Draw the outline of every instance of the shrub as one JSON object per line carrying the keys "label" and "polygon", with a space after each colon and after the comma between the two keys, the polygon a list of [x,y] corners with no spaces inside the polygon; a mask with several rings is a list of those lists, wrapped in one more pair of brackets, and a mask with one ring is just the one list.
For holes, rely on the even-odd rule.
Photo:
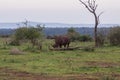
{"label": "shrub", "polygon": [[78,41],[80,36],[81,35],[77,32],[73,32],[75,33],[67,33],[67,37],[68,35],[71,40],[71,41],[75,42],[73,41]]}
{"label": "shrub", "polygon": [[84,42],[88,41],[92,41],[92,37],[88,35],[83,35],[79,36],[79,39],[77,40]]}
{"label": "shrub", "polygon": [[73,41],[80,41],[84,42],[87,41],[91,41],[92,39],[92,37],[88,35],[82,35],[73,28],[69,28],[67,32],[67,36],[69,36],[72,42]]}
{"label": "shrub", "polygon": [[101,32],[99,32],[97,36],[97,43],[98,47],[100,47],[104,45],[105,41],[105,35]]}
{"label": "shrub", "polygon": [[[43,36],[44,36],[42,31],[43,31],[44,28],[39,25],[35,26],[37,27],[28,26],[30,27],[21,27],[17,29],[16,30],[13,36],[13,42],[12,40],[10,44],[12,45],[16,45],[14,46],[22,44],[21,43],[22,41],[22,43],[27,40],[28,41],[30,41],[31,42],[33,47],[36,46],[36,41],[38,40],[42,41],[40,42],[42,43]],[[42,48],[40,46],[39,44],[39,48]],[[41,44],[41,45],[42,45],[43,44]]]}
{"label": "shrub", "polygon": [[68,29],[67,32],[67,36],[70,36],[68,37],[72,40],[70,41],[75,41],[79,39],[80,35],[80,34],[72,27]]}
{"label": "shrub", "polygon": [[109,41],[111,45],[118,46],[119,45],[120,47],[120,26],[115,27],[111,28],[108,36]]}
{"label": "shrub", "polygon": [[14,40],[16,39],[13,40],[8,44],[14,46],[19,46],[20,44],[19,40]]}

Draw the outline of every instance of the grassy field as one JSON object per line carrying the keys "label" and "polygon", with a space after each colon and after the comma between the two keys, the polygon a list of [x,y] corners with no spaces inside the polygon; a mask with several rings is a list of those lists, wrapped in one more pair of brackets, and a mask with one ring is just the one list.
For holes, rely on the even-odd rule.
{"label": "grassy field", "polygon": [[[120,80],[120,47],[106,46],[105,46],[101,48],[96,48],[95,51],[73,50],[75,51],[50,51],[48,48],[48,46],[52,44],[52,41],[50,41],[46,40],[43,44],[43,48],[42,51],[35,51],[31,48],[30,50],[32,51],[28,51],[27,48],[30,44],[24,44],[20,46],[6,46],[3,44],[5,40],[3,39],[1,39],[0,52],[0,80]],[[12,47],[13,48],[16,47],[22,50],[26,54],[22,55],[10,55],[9,53]],[[92,46],[94,45],[93,42],[73,42],[75,43],[71,43],[70,46]]]}

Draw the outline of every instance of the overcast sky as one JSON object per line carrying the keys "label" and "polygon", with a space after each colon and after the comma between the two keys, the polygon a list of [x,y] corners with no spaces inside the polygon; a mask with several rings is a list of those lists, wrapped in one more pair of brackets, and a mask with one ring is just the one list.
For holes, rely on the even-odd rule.
{"label": "overcast sky", "polygon": [[[89,24],[94,23],[94,18],[92,14],[88,12],[86,8],[80,4],[79,0],[0,0],[0,22],[20,22],[25,20],[26,19],[30,21],[43,22],[50,22],[67,23],[75,23],[82,24],[86,23]],[[101,17],[101,22],[102,24],[106,23],[110,24],[114,23],[120,24],[120,0],[97,0],[99,5],[97,12],[100,13],[102,11],[104,11],[104,13]]]}

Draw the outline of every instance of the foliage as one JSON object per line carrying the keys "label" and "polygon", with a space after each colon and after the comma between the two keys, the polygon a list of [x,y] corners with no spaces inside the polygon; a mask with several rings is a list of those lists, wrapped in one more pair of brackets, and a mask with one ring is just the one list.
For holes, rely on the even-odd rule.
{"label": "foliage", "polygon": [[81,35],[78,40],[84,42],[88,41],[92,41],[92,37],[89,35]]}
{"label": "foliage", "polygon": [[14,39],[12,43],[10,44],[17,44],[22,40],[30,40],[34,47],[37,43],[38,45],[38,40],[36,40],[41,38],[42,40],[43,34],[42,33],[43,27],[42,27],[39,25],[37,25],[37,28],[33,27],[21,27],[17,29],[16,30],[14,34]]}
{"label": "foliage", "polygon": [[71,27],[72,28],[68,28],[67,32],[70,33],[76,33],[75,28]]}
{"label": "foliage", "polygon": [[98,30],[97,37],[97,42],[98,46],[96,47],[102,47],[105,43],[106,38],[107,36],[105,31],[104,30],[100,30],[99,32]]}
{"label": "foliage", "polygon": [[20,44],[19,40],[14,39],[10,41],[12,42],[9,43],[9,45],[17,46],[20,46]]}
{"label": "foliage", "polygon": [[70,37],[71,41],[75,41],[79,39],[80,35],[79,33],[75,31],[75,29],[71,27],[71,29],[70,27],[67,31],[67,35]]}
{"label": "foliage", "polygon": [[117,26],[112,28],[111,27],[108,37],[111,45],[117,46],[120,45],[120,26]]}
{"label": "foliage", "polygon": [[76,32],[77,31],[73,28],[69,28],[67,32],[67,35],[70,37],[71,41],[83,41],[81,42],[91,41],[92,39],[93,38],[89,35],[81,35],[80,33]]}
{"label": "foliage", "polygon": [[16,28],[15,35],[14,33],[15,37],[16,40],[21,40],[22,38],[22,40],[26,39],[30,40],[34,39],[39,38],[40,34],[37,28],[31,27],[27,28],[29,27],[22,27],[17,29]]}
{"label": "foliage", "polygon": [[26,36],[28,29],[27,31],[27,27],[21,27],[17,29],[16,30],[14,34],[14,36],[15,40],[19,40],[26,39],[27,36]]}

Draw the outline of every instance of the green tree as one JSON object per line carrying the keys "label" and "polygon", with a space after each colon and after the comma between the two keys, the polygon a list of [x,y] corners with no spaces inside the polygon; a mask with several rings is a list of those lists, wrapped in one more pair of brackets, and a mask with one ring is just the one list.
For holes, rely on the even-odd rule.
{"label": "green tree", "polygon": [[14,46],[18,45],[16,46],[20,45],[20,42],[21,40],[25,40],[26,38],[25,34],[27,33],[27,28],[25,27],[21,27],[17,29],[16,29],[14,34],[11,36],[12,40],[10,43],[10,45],[16,45]]}
{"label": "green tree", "polygon": [[27,27],[21,27],[15,30],[15,34],[14,35],[16,40],[26,39],[24,38],[26,38],[25,34],[27,34]]}
{"label": "green tree", "polygon": [[14,40],[20,42],[18,41],[24,40],[28,40],[32,43],[33,47],[34,47],[34,46],[39,44],[39,46],[42,46],[41,42],[38,41],[43,38],[43,31],[42,33],[43,28],[39,26],[40,27],[23,27],[16,29],[16,30],[14,34]]}
{"label": "green tree", "polygon": [[75,29],[72,27],[68,29],[67,32],[70,33],[76,33]]}
{"label": "green tree", "polygon": [[80,35],[77,31],[76,33],[76,30],[72,27],[67,30],[67,35],[70,37],[71,41],[75,41],[79,39]]}
{"label": "green tree", "polygon": [[36,45],[36,41],[39,37],[40,39],[40,34],[38,29],[33,27],[29,27],[31,28],[27,28],[27,31],[25,35],[24,35],[27,40],[30,40],[34,47]]}

